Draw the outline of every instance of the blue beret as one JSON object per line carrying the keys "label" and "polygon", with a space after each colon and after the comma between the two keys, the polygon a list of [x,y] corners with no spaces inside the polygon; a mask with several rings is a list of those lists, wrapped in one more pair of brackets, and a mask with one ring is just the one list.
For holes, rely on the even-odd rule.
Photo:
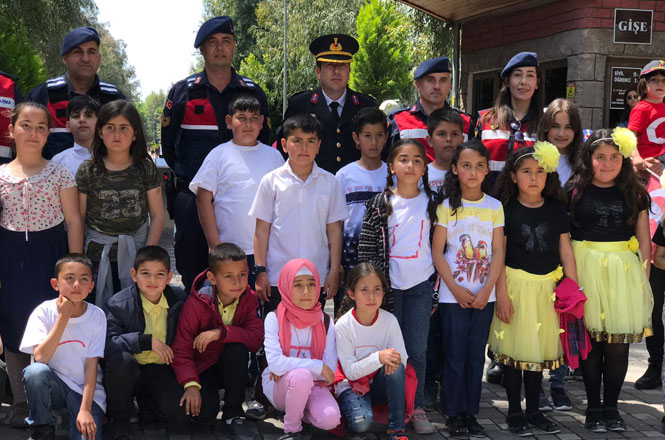
{"label": "blue beret", "polygon": [[507,76],[513,68],[530,66],[531,67],[539,67],[537,54],[534,52],[520,52],[511,58],[502,71],[499,77],[503,78]]}
{"label": "blue beret", "polygon": [[210,35],[217,33],[229,34],[234,35],[234,29],[232,19],[228,16],[217,16],[208,20],[202,24],[197,33],[194,44],[194,48],[199,48]]}
{"label": "blue beret", "polygon": [[68,33],[64,38],[60,54],[64,55],[70,52],[78,46],[89,41],[95,41],[99,46],[100,42],[100,38],[98,32],[93,28],[88,26],[77,28]]}
{"label": "blue beret", "polygon": [[661,71],[661,73],[665,74],[665,60],[653,60],[647,64],[642,70],[640,74],[640,77],[656,71]]}
{"label": "blue beret", "polygon": [[449,63],[448,57],[438,57],[433,59],[427,60],[423,62],[419,65],[415,71],[414,76],[414,81],[422,77],[431,73],[443,73],[450,72]]}

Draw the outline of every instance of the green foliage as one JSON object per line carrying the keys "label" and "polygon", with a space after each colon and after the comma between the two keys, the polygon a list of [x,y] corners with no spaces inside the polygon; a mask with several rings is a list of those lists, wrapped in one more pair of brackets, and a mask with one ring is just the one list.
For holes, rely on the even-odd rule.
{"label": "green foliage", "polygon": [[410,69],[412,67],[411,52],[408,41],[402,36],[407,35],[408,29],[406,25],[405,15],[397,10],[393,2],[371,0],[360,9],[357,20],[357,32],[360,49],[354,57],[351,73],[350,86],[355,89],[371,94],[380,102],[389,99],[400,99],[404,102],[411,82]]}
{"label": "green foliage", "polygon": [[123,40],[115,40],[104,26],[100,25],[97,29],[101,37],[100,52],[102,56],[102,61],[98,73],[99,77],[104,81],[112,84],[119,88],[126,96],[129,101],[138,102],[139,98],[137,89],[139,84],[135,77],[135,71],[133,66],[129,65],[126,53],[126,46]]}
{"label": "green foliage", "polygon": [[17,83],[24,96],[34,87],[42,82],[46,79],[43,63],[38,54],[31,45],[24,29],[22,26],[7,26],[4,19],[0,17],[0,57],[0,70],[10,73],[18,79]]}
{"label": "green foliage", "polygon": [[161,127],[160,122],[162,110],[166,99],[165,91],[161,90],[158,92],[152,92],[142,101],[137,104],[137,108],[144,122],[147,144],[153,149],[161,143]]}

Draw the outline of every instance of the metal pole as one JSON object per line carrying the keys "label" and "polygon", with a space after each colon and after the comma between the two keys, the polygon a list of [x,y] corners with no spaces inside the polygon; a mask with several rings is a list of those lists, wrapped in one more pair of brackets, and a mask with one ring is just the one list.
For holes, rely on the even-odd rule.
{"label": "metal pole", "polygon": [[452,90],[453,104],[454,107],[460,108],[462,107],[458,101],[459,92],[460,70],[460,56],[459,52],[460,38],[460,27],[459,22],[454,22],[453,25],[454,38],[453,57],[453,86]]}
{"label": "metal pole", "polygon": [[287,6],[288,0],[284,0],[284,48],[283,79],[283,115],[285,114],[287,107],[288,102],[287,91],[287,71],[288,67],[287,36],[288,23],[287,12]]}

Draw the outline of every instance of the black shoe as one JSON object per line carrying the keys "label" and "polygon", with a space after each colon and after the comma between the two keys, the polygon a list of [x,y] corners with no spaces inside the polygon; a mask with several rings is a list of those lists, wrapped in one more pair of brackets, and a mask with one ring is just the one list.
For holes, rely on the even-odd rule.
{"label": "black shoe", "polygon": [[552,411],[553,409],[552,403],[551,403],[549,399],[544,392],[544,390],[541,385],[540,392],[538,409],[541,411]]}
{"label": "black shoe", "polygon": [[646,390],[655,389],[661,386],[661,371],[662,365],[655,364],[650,362],[648,367],[644,374],[636,381],[634,385],[636,389],[641,390]]}
{"label": "black shoe", "polygon": [[246,419],[256,420],[256,421],[265,419],[267,415],[267,410],[264,405],[257,401],[253,400],[248,404],[248,408],[245,412]]}
{"label": "black shoe", "polygon": [[278,440],[302,440],[302,437],[300,432],[293,432],[291,433],[286,433],[278,438]]}
{"label": "black shoe", "polygon": [[552,399],[553,404],[553,408],[560,411],[566,411],[572,409],[572,403],[570,399],[567,395],[564,388],[551,388],[550,391]]}
{"label": "black shoe", "polygon": [[595,433],[603,433],[607,432],[603,411],[600,409],[592,409],[586,411],[585,429]]}
{"label": "black shoe", "polygon": [[464,423],[466,426],[468,431],[468,435],[473,438],[486,438],[487,435],[483,427],[479,424],[474,416],[470,414],[466,413],[463,415],[464,419]]}
{"label": "black shoe", "polygon": [[222,420],[222,428],[232,439],[243,440],[253,440],[255,436],[255,432],[249,425],[246,421],[244,417],[234,417],[229,424],[227,420]]}
{"label": "black shoe", "polygon": [[345,428],[343,433],[343,437],[344,439],[353,440],[364,440],[367,438],[366,437],[365,433],[359,433],[351,430],[347,428]]}
{"label": "black shoe", "polygon": [[615,432],[626,432],[626,425],[624,421],[619,414],[618,409],[614,408],[606,408],[604,412],[605,416],[605,425],[607,430]]}
{"label": "black shoe", "polygon": [[39,425],[32,427],[32,434],[28,440],[55,440],[55,425]]}
{"label": "black shoe", "polygon": [[506,420],[510,432],[515,435],[521,437],[533,436],[533,433],[527,421],[525,416],[521,413],[516,413],[511,415],[507,416]]}
{"label": "black shoe", "polygon": [[446,422],[446,427],[451,437],[459,439],[467,439],[469,432],[467,427],[465,423],[464,416],[460,414],[456,416],[448,418]]}
{"label": "black shoe", "polygon": [[490,362],[486,370],[487,382],[494,384],[501,384],[503,375],[503,366],[497,362],[491,361]]}
{"label": "black shoe", "polygon": [[555,434],[560,432],[560,428],[554,423],[547,418],[542,412],[538,411],[526,417],[529,424],[542,432],[546,434]]}

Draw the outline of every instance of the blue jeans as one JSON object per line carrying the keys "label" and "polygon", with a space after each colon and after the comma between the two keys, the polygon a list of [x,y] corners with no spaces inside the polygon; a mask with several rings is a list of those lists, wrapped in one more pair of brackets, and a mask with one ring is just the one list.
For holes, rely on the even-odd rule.
{"label": "blue jeans", "polygon": [[[68,408],[70,422],[69,435],[69,440],[82,440],[82,435],[76,427],[76,421],[82,401],[82,396],[68,387],[46,364],[36,362],[23,369],[23,381],[28,401],[30,415],[27,419],[28,425],[55,425],[53,410]],[[93,401],[91,412],[97,428],[95,440],[102,440],[102,420],[105,412]]]}
{"label": "blue jeans", "polygon": [[567,365],[561,365],[556,369],[550,370],[549,375],[549,379],[550,389],[554,388],[565,389],[565,380],[564,380],[568,367]]}
{"label": "blue jeans", "polygon": [[429,331],[430,317],[432,310],[433,283],[427,280],[405,290],[393,289],[394,305],[394,314],[397,319],[401,329],[408,357],[408,361],[414,368],[418,382],[415,398],[415,408],[419,409],[424,407],[424,388],[426,368],[427,341]]}
{"label": "blue jeans", "polygon": [[389,415],[388,431],[401,431],[405,429],[404,417],[405,399],[405,368],[401,363],[399,367],[392,375],[386,375],[383,366],[376,374],[371,384],[369,392],[362,396],[348,389],[341,393],[338,399],[341,411],[347,423],[348,428],[352,431],[358,433],[366,432],[370,429],[373,419],[372,405],[380,405],[387,402]]}
{"label": "blue jeans", "polygon": [[445,363],[442,385],[443,405],[443,412],[445,416],[454,417],[462,413],[474,415],[479,414],[479,406],[482,387],[482,379],[485,357],[485,351],[494,310],[494,302],[489,302],[483,310],[468,308],[463,308],[456,303],[445,303],[439,304],[443,339]]}

